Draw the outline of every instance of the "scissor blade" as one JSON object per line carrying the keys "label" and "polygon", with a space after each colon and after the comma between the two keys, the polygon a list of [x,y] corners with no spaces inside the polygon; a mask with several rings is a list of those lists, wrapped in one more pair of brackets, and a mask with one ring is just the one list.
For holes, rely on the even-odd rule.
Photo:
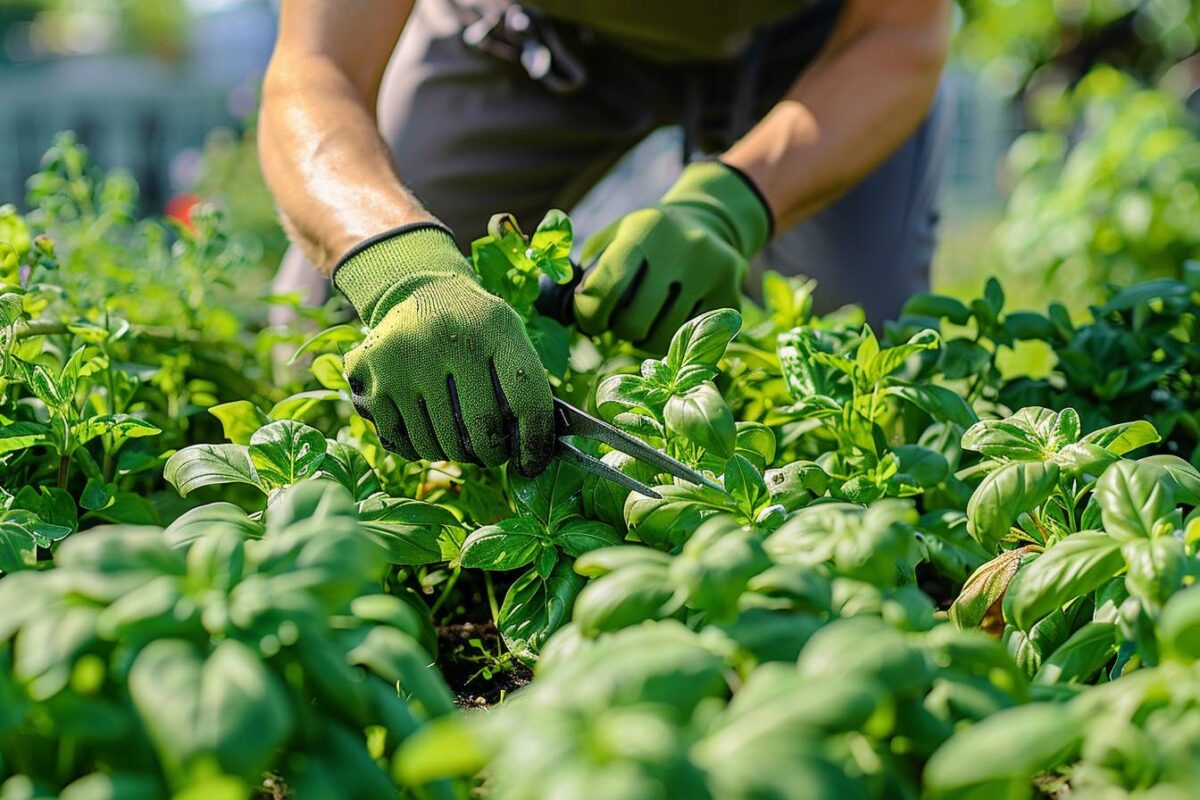
{"label": "scissor blade", "polygon": [[605,443],[617,450],[657,469],[694,484],[703,485],[725,493],[724,488],[695,470],[638,439],[555,397],[555,405],[559,418],[559,435],[578,435]]}
{"label": "scissor blade", "polygon": [[586,454],[568,442],[560,440],[556,456],[565,462],[573,464],[586,471],[603,479],[613,482],[653,499],[660,499],[661,495],[646,485],[598,459]]}

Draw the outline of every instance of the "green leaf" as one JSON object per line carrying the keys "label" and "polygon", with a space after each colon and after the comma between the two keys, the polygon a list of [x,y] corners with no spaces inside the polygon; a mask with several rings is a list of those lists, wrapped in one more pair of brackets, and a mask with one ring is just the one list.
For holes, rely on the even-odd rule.
{"label": "green leaf", "polygon": [[575,562],[574,569],[577,574],[590,578],[595,578],[636,564],[649,563],[665,567],[670,563],[671,557],[665,553],[635,544],[622,544],[622,545],[591,551],[579,557]]}
{"label": "green leaf", "polygon": [[1082,724],[1072,715],[1055,704],[1038,704],[1003,710],[957,733],[933,754],[924,771],[924,782],[930,799],[973,797],[984,798],[1026,797],[1032,779],[1042,772],[1067,763],[1076,752],[1083,737]]}
{"label": "green leaf", "polygon": [[326,476],[345,486],[357,500],[364,500],[381,491],[381,487],[378,477],[362,453],[354,447],[327,439],[326,457],[322,462],[318,476]]}
{"label": "green leaf", "polygon": [[331,353],[324,353],[319,355],[313,360],[310,371],[319,384],[326,390],[350,392],[350,388],[344,373],[343,359],[339,354]]}
{"label": "green leaf", "polygon": [[549,636],[566,622],[576,598],[584,583],[584,579],[573,572],[568,564],[560,563],[549,579],[544,579],[532,570],[516,580],[507,593],[496,622],[507,648],[519,658],[528,662],[536,660],[538,651]]}
{"label": "green leaf", "polygon": [[316,334],[303,343],[292,356],[288,363],[294,365],[304,354],[330,352],[344,354],[363,340],[363,334],[360,327],[342,324],[328,328]]}
{"label": "green leaf", "polygon": [[80,507],[89,510],[97,510],[105,508],[113,501],[116,491],[116,485],[111,483],[106,484],[101,480],[92,477],[87,483],[79,499]]}
{"label": "green leaf", "polygon": [[[27,485],[19,490],[10,505],[10,511],[6,518],[13,518],[14,512],[22,509],[32,512],[37,519],[25,520],[24,524],[38,536],[44,536],[55,541],[62,536],[57,534],[57,529],[62,528],[72,531],[78,529],[78,515],[75,500],[68,492],[60,488],[43,486],[36,488]],[[55,533],[43,532],[42,525],[49,525]],[[38,541],[41,546],[48,547],[50,542]]]}
{"label": "green leaf", "polygon": [[32,422],[15,422],[7,425],[0,426],[0,454],[15,451],[21,451],[48,441],[51,428],[40,423]]}
{"label": "green leaf", "polygon": [[1109,535],[1123,542],[1151,536],[1155,522],[1175,508],[1174,490],[1166,469],[1156,464],[1121,460],[1108,467],[1097,481],[1093,496],[1099,508],[1104,529]]}
{"label": "green leaf", "polygon": [[0,574],[5,575],[36,567],[37,560],[35,539],[31,531],[24,525],[12,519],[0,519]]}
{"label": "green leaf", "polygon": [[1165,653],[1188,663],[1192,663],[1200,659],[1200,587],[1194,586],[1177,593],[1166,604],[1159,619],[1158,631]]}
{"label": "green leaf", "polygon": [[280,420],[263,427],[253,434],[247,452],[261,482],[274,489],[295,483],[314,474],[325,458],[326,439],[319,431],[293,420]]}
{"label": "green leaf", "polygon": [[1100,531],[1086,531],[1069,536],[1050,547],[1039,557],[1023,568],[1012,586],[1006,609],[1017,626],[1028,632],[1042,618],[1077,597],[1087,595],[1111,578],[1124,567],[1124,560],[1120,551],[1120,542]]}
{"label": "green leaf", "polygon": [[1150,540],[1138,539],[1125,543],[1121,548],[1128,570],[1125,580],[1125,586],[1131,596],[1138,598],[1147,609],[1157,612],[1175,593],[1182,589],[1192,561],[1186,553],[1184,543],[1173,536],[1159,536]]}
{"label": "green leaf", "polygon": [[584,474],[579,468],[555,458],[541,474],[532,478],[516,475],[511,476],[510,481],[513,496],[519,511],[541,523],[542,530],[552,530],[564,519],[577,515],[580,511]]}
{"label": "green leaf", "polygon": [[1075,632],[1047,658],[1043,662],[1034,679],[1035,684],[1049,684],[1072,683],[1085,684],[1091,681],[1099,670],[1117,653],[1120,637],[1116,625],[1111,623],[1089,622]]}
{"label": "green leaf", "polygon": [[453,712],[453,699],[439,671],[431,666],[431,656],[407,633],[387,625],[377,625],[370,629],[366,637],[345,657],[350,664],[363,666],[393,686],[399,686],[424,718],[441,717]]}
{"label": "green leaf", "polygon": [[232,483],[246,484],[259,487],[260,483],[246,447],[235,444],[201,444],[184,448],[170,457],[164,467],[164,478],[184,497],[200,487]]}
{"label": "green leaf", "polygon": [[1178,456],[1166,454],[1147,456],[1138,460],[1139,464],[1148,465],[1165,469],[1174,490],[1176,502],[1180,502],[1195,506],[1200,506],[1200,472],[1191,464]]}
{"label": "green leaf", "polygon": [[949,464],[942,454],[929,448],[912,444],[898,446],[892,450],[899,463],[897,479],[924,489],[939,485],[949,474]]}
{"label": "green leaf", "polygon": [[359,520],[363,528],[377,538],[388,551],[389,561],[393,564],[413,566],[441,562],[443,558],[439,540],[447,527],[458,527],[459,521],[447,508],[416,500],[376,495],[358,503]]}
{"label": "green leaf", "polygon": [[603,418],[611,420],[616,414],[632,409],[643,408],[650,410],[658,408],[665,400],[665,395],[660,391],[653,388],[646,379],[639,375],[619,374],[603,379],[597,388],[595,401],[597,409]]}
{"label": "green leaf", "polygon": [[945,295],[927,294],[919,294],[907,299],[900,314],[907,316],[923,316],[937,318],[944,318],[956,325],[966,325],[970,317],[970,311],[967,306],[957,299]]}
{"label": "green leaf", "polygon": [[129,439],[156,435],[162,432],[156,425],[128,414],[110,414],[90,418],[72,427],[72,433],[78,444],[83,444],[100,435],[112,436],[114,447]]}
{"label": "green leaf", "polygon": [[273,420],[301,420],[305,418],[323,403],[336,401],[344,399],[342,392],[327,389],[305,391],[293,394],[276,403],[268,413],[268,417]]}
{"label": "green leaf", "polygon": [[571,330],[548,316],[535,316],[526,323],[526,331],[543,366],[551,375],[561,378],[565,375],[569,364],[570,352]]}
{"label": "green leaf", "polygon": [[967,507],[968,529],[973,538],[986,546],[990,545],[1006,536],[1020,514],[1031,511],[1041,505],[1053,492],[1057,485],[1060,471],[1058,466],[1051,462],[1029,461],[1015,461],[987,475],[972,495]]}
{"label": "green leaf", "polygon": [[1162,439],[1152,424],[1144,420],[1138,420],[1133,422],[1121,423],[1096,430],[1086,435],[1081,439],[1082,443],[1097,445],[1116,455],[1123,455],[1144,446],[1158,442]]}
{"label": "green leaf", "polygon": [[22,296],[14,293],[6,292],[0,294],[0,328],[11,326],[13,324],[21,318],[23,310],[23,300]]}
{"label": "green leaf", "polygon": [[736,445],[736,428],[732,413],[713,383],[705,382],[681,395],[672,395],[667,402],[664,412],[664,419],[668,430],[682,436],[722,459],[730,458],[734,454]]}
{"label": "green leaf", "polygon": [[531,564],[541,551],[545,536],[544,530],[536,521],[522,517],[511,517],[496,524],[477,529],[470,534],[463,543],[459,558],[461,565],[468,568],[503,571],[517,569]]}
{"label": "green leaf", "polygon": [[906,400],[927,413],[936,420],[943,422],[951,422],[966,428],[978,423],[978,418],[974,411],[961,395],[949,389],[931,384],[921,385],[911,385],[904,384],[889,386],[887,391]]}
{"label": "green leaf", "polygon": [[1014,311],[1005,315],[1003,327],[1006,332],[1016,340],[1054,341],[1055,335],[1055,325],[1045,316],[1036,312],[1022,311]]}
{"label": "green leaf", "polygon": [[1064,474],[1071,477],[1076,477],[1087,474],[1092,475],[1099,475],[1111,464],[1117,460],[1119,456],[1101,446],[1086,442],[1075,442],[1067,445],[1053,455],[1052,461],[1061,467]]}
{"label": "green leaf", "polygon": [[739,509],[747,521],[753,521],[759,507],[769,496],[768,488],[761,474],[745,457],[735,454],[727,463],[723,477],[723,483],[725,488],[737,503]]}
{"label": "green leaf", "polygon": [[779,468],[766,471],[764,478],[769,490],[772,503],[782,504],[787,511],[793,511],[824,495],[827,489],[829,480],[828,476],[818,464],[810,461],[796,461]]}
{"label": "green leaf", "polygon": [[44,366],[38,365],[28,369],[27,383],[34,395],[52,410],[62,410],[68,402],[69,398],[64,397],[59,382],[55,380]]}
{"label": "green leaf", "polygon": [[828,678],[856,679],[863,678],[876,682],[891,693],[905,693],[926,689],[933,676],[933,669],[919,649],[911,645],[905,635],[876,617],[858,616],[836,621],[817,631],[801,653],[796,668],[800,674],[811,679]]}
{"label": "green leaf", "polygon": [[737,511],[734,501],[725,493],[703,486],[673,484],[654,487],[661,497],[649,498],[637,493],[630,493],[625,504],[625,518],[630,534],[651,547],[669,551],[686,541],[704,519],[722,511]]}
{"label": "green leaf", "polygon": [[666,358],[667,365],[676,373],[685,366],[697,364],[716,366],[724,354],[729,343],[740,330],[742,322],[741,315],[735,310],[727,308],[707,312],[686,322],[672,338]]}
{"label": "green leaf", "polygon": [[1039,461],[1048,455],[1046,450],[1052,431],[1059,425],[1059,414],[1044,408],[1028,407],[1003,420],[982,420],[963,433],[962,444],[963,449],[974,450],[996,460]]}
{"label": "green leaf", "polygon": [[163,639],[149,644],[135,659],[129,675],[129,693],[160,759],[175,787],[182,787],[203,770],[207,759],[214,760],[223,773],[257,781],[270,762],[272,755],[291,733],[292,716],[286,693],[280,682],[247,646],[234,640],[221,641],[206,659],[193,644],[179,640]]}
{"label": "green leaf", "polygon": [[535,269],[527,239],[514,216],[509,213],[498,213],[491,217],[486,228],[493,244],[501,250],[512,268],[522,272],[529,272]]}
{"label": "green leaf", "polygon": [[248,400],[239,400],[212,406],[207,410],[222,423],[224,435],[231,442],[241,445],[248,445],[253,434],[260,428],[270,423],[270,418]]}
{"label": "green leaf", "polygon": [[921,352],[938,349],[941,342],[940,334],[931,329],[925,329],[912,336],[905,344],[884,349],[872,356],[864,367],[867,382],[873,384],[890,375],[904,365],[909,358]]}
{"label": "green leaf", "polygon": [[728,621],[736,617],[738,601],[745,591],[749,581],[772,565],[771,559],[765,553],[759,534],[750,528],[742,527],[734,517],[720,516],[706,521],[684,545],[680,556],[674,559],[670,567],[671,578],[686,594],[690,607],[707,612],[713,621]]}
{"label": "green leaf", "polygon": [[736,426],[736,449],[737,453],[748,459],[760,472],[765,471],[766,467],[774,461],[776,450],[776,440],[774,432],[768,427],[762,423],[754,421],[737,421]]}
{"label": "green leaf", "polygon": [[565,520],[554,533],[554,542],[563,552],[572,557],[578,557],[588,552],[602,548],[622,545],[622,539],[613,527],[603,522],[576,517]]}
{"label": "green leaf", "polygon": [[554,209],[548,211],[531,237],[530,247],[534,255],[534,260],[540,270],[558,284],[565,284],[570,282],[573,272],[573,267],[569,258],[573,240],[572,224],[568,216],[560,210]]}
{"label": "green leaf", "polygon": [[676,589],[669,578],[666,564],[642,561],[629,564],[591,582],[581,590],[574,606],[573,620],[585,636],[593,637],[603,632],[613,631],[648,620],[662,618],[669,613],[667,606]]}

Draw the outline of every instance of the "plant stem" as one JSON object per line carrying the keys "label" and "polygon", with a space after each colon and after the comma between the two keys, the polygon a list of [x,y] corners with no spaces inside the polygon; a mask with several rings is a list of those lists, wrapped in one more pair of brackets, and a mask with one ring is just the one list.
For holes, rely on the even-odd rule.
{"label": "plant stem", "polygon": [[439,596],[430,609],[430,616],[433,617],[449,597],[461,574],[461,567],[454,570],[449,578],[446,582]]}
{"label": "plant stem", "polygon": [[499,606],[497,602],[494,585],[490,573],[484,571],[484,577],[487,596],[492,616],[493,622],[498,622],[499,612]]}
{"label": "plant stem", "polygon": [[57,479],[58,488],[65,490],[69,474],[70,458],[70,454],[64,453],[60,457]]}

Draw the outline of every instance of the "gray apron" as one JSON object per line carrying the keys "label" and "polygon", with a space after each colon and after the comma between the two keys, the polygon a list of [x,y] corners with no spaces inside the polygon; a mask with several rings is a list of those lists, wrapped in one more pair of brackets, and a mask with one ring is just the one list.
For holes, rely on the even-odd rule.
{"label": "gray apron", "polygon": [[[759,29],[736,60],[652,64],[578,26],[543,18],[500,0],[419,0],[386,72],[378,101],[378,122],[404,184],[453,231],[465,251],[493,213],[510,210],[530,229],[549,208],[572,209],[618,160],[656,129],[679,124],[685,134],[677,162],[727,148],[768,111],[812,60],[836,23],[840,2],[815,2],[799,16]],[[927,288],[937,225],[936,201],[949,119],[940,96],[929,117],[913,136],[858,185],[828,207],[779,234],[754,262],[747,290],[755,294],[763,268],[818,279],[817,310],[827,311],[851,302],[864,305],[873,324],[893,317],[909,295]],[[325,282],[294,247],[284,261],[274,289],[283,293],[307,287],[311,301],[323,299]],[[629,192],[637,198],[624,213],[646,202],[642,192]]]}

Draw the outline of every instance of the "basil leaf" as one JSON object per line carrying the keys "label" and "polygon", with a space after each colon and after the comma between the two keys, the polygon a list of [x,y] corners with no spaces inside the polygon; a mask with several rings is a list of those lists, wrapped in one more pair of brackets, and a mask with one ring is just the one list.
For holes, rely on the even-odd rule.
{"label": "basil leaf", "polygon": [[726,308],[707,312],[686,322],[672,338],[665,361],[675,373],[685,366],[697,364],[717,366],[729,343],[741,328],[742,318],[736,310]]}
{"label": "basil leaf", "polygon": [[459,561],[463,567],[492,570],[512,570],[531,564],[541,551],[545,535],[541,527],[535,521],[522,517],[512,517],[496,524],[477,529],[468,535],[462,546]]}
{"label": "basil leaf", "polygon": [[1038,621],[1075,598],[1090,593],[1115,575],[1124,565],[1119,541],[1100,531],[1086,531],[1071,535],[1047,549],[1041,556],[1024,567],[1009,590],[1011,594],[1007,608],[1014,623],[1027,632]]}
{"label": "basil leaf", "polygon": [[664,418],[668,430],[685,438],[721,458],[729,458],[734,454],[736,443],[736,428],[732,413],[714,385],[706,382],[695,387],[680,395],[673,395],[667,402],[664,412]]}
{"label": "basil leaf", "polygon": [[968,530],[975,539],[985,545],[990,545],[1006,536],[1020,514],[1035,509],[1051,495],[1058,483],[1059,467],[1051,462],[1018,461],[1007,464],[987,475],[972,495],[967,508]]}
{"label": "basil leaf", "polygon": [[1173,485],[1165,468],[1153,463],[1122,460],[1108,467],[1097,481],[1093,496],[1099,508],[1104,530],[1114,538],[1124,541],[1150,537],[1155,522],[1175,508]]}
{"label": "basil leaf", "polygon": [[548,579],[544,579],[533,571],[527,572],[515,581],[506,595],[496,622],[506,646],[515,655],[525,661],[536,661],[538,651],[549,636],[566,622],[576,598],[583,586],[585,580],[573,572],[568,565],[560,563]]}
{"label": "basil leaf", "polygon": [[622,545],[622,540],[613,527],[603,522],[576,517],[565,521],[554,534],[554,543],[571,557],[578,557],[592,550]]}
{"label": "basil leaf", "polygon": [[319,431],[293,420],[279,420],[260,429],[254,433],[246,450],[261,482],[272,488],[278,488],[292,484],[312,475],[320,466],[325,457],[326,439]]}

